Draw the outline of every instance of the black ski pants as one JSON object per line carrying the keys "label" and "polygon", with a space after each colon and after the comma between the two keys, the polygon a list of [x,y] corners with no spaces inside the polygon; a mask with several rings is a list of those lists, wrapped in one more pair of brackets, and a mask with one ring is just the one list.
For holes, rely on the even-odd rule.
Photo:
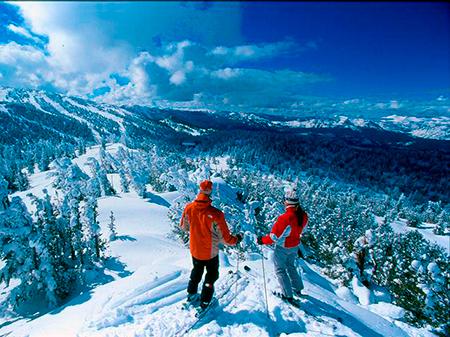
{"label": "black ski pants", "polygon": [[202,278],[205,267],[206,269],[206,273],[204,281],[200,298],[201,302],[205,302],[209,303],[211,301],[214,291],[214,282],[218,279],[219,275],[219,260],[218,256],[217,256],[209,260],[199,260],[193,257],[192,258],[193,264],[193,268],[191,272],[190,279],[187,290],[188,294],[197,294],[198,286]]}

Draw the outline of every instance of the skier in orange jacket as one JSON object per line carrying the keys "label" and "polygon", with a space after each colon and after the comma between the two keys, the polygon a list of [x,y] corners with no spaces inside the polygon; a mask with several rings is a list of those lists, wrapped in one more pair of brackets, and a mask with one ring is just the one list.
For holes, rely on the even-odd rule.
{"label": "skier in orange jacket", "polygon": [[182,216],[180,225],[183,231],[190,233],[190,250],[192,257],[193,265],[187,290],[188,294],[188,302],[194,301],[197,297],[198,285],[202,278],[205,267],[206,273],[200,297],[200,306],[203,308],[207,307],[211,300],[214,292],[214,282],[219,278],[219,260],[218,256],[220,243],[224,243],[230,245],[237,245],[242,239],[242,235],[238,234],[235,236],[231,234],[225,220],[224,213],[211,205],[212,201],[210,197],[213,185],[211,181],[207,180],[200,183],[200,190],[195,200],[186,206]]}

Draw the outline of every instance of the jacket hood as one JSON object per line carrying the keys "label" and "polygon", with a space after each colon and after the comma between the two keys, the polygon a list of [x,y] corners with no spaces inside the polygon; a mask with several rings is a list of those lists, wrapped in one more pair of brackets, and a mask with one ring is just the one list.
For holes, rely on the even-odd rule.
{"label": "jacket hood", "polygon": [[209,207],[211,205],[212,201],[208,195],[201,193],[199,193],[196,198],[194,202],[196,203],[196,207],[205,208]]}

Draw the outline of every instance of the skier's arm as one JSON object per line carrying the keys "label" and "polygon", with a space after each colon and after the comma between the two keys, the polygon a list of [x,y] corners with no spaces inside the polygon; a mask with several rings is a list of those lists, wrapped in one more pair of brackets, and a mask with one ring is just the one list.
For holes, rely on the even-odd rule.
{"label": "skier's arm", "polygon": [[185,208],[185,210],[183,212],[182,217],[180,222],[180,226],[183,231],[185,232],[189,232],[190,227],[189,218],[187,212],[187,208]]}
{"label": "skier's arm", "polygon": [[272,228],[271,233],[263,237],[262,238],[262,243],[268,245],[272,244],[283,238],[287,237],[290,233],[291,229],[288,225],[286,221],[285,222],[283,216],[280,216]]}
{"label": "skier's arm", "polygon": [[230,232],[223,213],[220,213],[217,218],[217,224],[221,233],[222,238],[225,243],[229,245],[233,245],[237,244],[238,240],[238,238],[230,233]]}

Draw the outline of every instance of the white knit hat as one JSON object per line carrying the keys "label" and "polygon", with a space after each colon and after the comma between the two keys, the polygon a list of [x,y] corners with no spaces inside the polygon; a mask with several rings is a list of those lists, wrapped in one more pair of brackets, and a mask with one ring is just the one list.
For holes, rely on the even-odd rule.
{"label": "white knit hat", "polygon": [[296,189],[295,188],[285,189],[285,202],[289,205],[297,205],[299,204],[299,200]]}

